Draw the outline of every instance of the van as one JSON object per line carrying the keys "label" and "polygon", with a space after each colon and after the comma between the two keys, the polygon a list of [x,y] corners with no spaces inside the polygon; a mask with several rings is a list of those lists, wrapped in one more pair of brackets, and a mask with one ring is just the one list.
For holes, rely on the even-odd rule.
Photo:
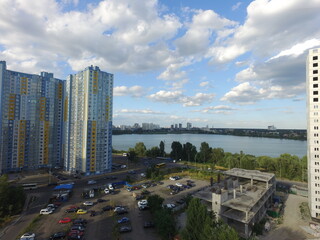
{"label": "van", "polygon": [[40,212],[41,215],[44,215],[53,213],[54,212],[50,209],[46,208],[47,209],[41,209]]}
{"label": "van", "polygon": [[122,156],[127,157],[128,156],[127,153],[123,153]]}

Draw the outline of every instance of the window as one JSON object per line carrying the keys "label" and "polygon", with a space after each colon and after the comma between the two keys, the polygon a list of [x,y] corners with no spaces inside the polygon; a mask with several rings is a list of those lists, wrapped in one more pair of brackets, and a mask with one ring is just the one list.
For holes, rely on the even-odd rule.
{"label": "window", "polygon": [[318,84],[313,84],[313,88],[318,88]]}
{"label": "window", "polygon": [[313,91],[313,93],[314,95],[318,95],[318,91]]}
{"label": "window", "polygon": [[313,81],[318,81],[318,77],[313,77]]}
{"label": "window", "polygon": [[313,67],[318,67],[318,63],[313,63]]}
{"label": "window", "polygon": [[318,102],[318,98],[313,98],[313,102]]}
{"label": "window", "polygon": [[313,56],[313,60],[318,60],[318,56]]}
{"label": "window", "polygon": [[318,70],[313,70],[313,74],[318,74]]}

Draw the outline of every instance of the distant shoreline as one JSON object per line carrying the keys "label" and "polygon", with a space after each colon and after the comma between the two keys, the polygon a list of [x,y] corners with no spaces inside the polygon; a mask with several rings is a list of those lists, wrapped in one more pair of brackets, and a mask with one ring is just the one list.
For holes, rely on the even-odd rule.
{"label": "distant shoreline", "polygon": [[194,134],[223,135],[240,136],[253,137],[266,138],[281,139],[294,140],[307,141],[307,131],[298,129],[279,129],[275,130],[259,129],[242,129],[220,128],[213,128],[204,130],[202,129],[194,128],[189,130],[185,129],[166,129],[166,128],[150,130],[143,130],[140,128],[138,129],[128,129],[124,130],[114,129],[113,128],[112,135],[137,134],[137,135],[146,134]]}

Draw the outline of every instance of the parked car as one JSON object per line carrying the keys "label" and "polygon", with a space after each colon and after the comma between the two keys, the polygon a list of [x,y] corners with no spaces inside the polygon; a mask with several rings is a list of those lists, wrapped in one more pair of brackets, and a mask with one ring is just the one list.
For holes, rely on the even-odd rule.
{"label": "parked car", "polygon": [[57,222],[60,224],[63,224],[68,223],[72,221],[71,218],[67,217],[61,219]]}
{"label": "parked car", "polygon": [[34,240],[35,238],[35,233],[27,233],[23,234],[20,238],[20,240]]}
{"label": "parked car", "polygon": [[143,195],[136,195],[135,199],[137,200],[141,200],[145,198],[144,197]]}
{"label": "parked car", "polygon": [[109,184],[108,186],[109,190],[114,190],[114,188],[112,184]]}
{"label": "parked car", "polygon": [[78,209],[77,212],[77,214],[86,214],[87,212],[87,210],[83,209]]}
{"label": "parked car", "polygon": [[84,225],[87,224],[87,220],[80,218],[73,220],[73,224],[75,225],[76,224],[80,224]]}
{"label": "parked car", "polygon": [[179,187],[182,187],[183,185],[181,183],[177,182],[175,185]]}
{"label": "parked car", "polygon": [[79,225],[75,225],[71,227],[70,230],[73,231],[78,231],[82,232],[86,229],[82,226]]}
{"label": "parked car", "polygon": [[90,185],[98,183],[94,180],[90,180],[86,183]]}
{"label": "parked car", "polygon": [[155,224],[153,222],[149,221],[150,222],[145,222],[143,227],[146,228],[151,228],[155,227]]}
{"label": "parked car", "polygon": [[54,211],[50,208],[44,208],[46,209],[41,209],[40,212],[41,216],[42,215],[52,214],[53,212]]}
{"label": "parked car", "polygon": [[94,203],[90,201],[87,201],[83,203],[83,205],[88,206],[93,206],[94,204]]}
{"label": "parked car", "polygon": [[105,188],[104,191],[105,194],[109,194],[110,192],[111,191],[107,188]]}
{"label": "parked car", "polygon": [[128,232],[132,231],[132,228],[129,226],[123,226],[119,228],[119,232],[121,233]]}
{"label": "parked car", "polygon": [[77,210],[80,208],[76,206],[72,206],[65,210],[66,213],[77,212]]}
{"label": "parked car", "polygon": [[49,238],[49,240],[60,240],[65,239],[66,235],[66,233],[64,232],[59,232],[52,234]]}
{"label": "parked car", "polygon": [[125,217],[124,217],[118,220],[118,222],[119,224],[124,223],[126,223],[130,221],[129,218]]}
{"label": "parked car", "polygon": [[109,211],[113,209],[113,207],[109,205],[106,206],[101,209],[104,211]]}

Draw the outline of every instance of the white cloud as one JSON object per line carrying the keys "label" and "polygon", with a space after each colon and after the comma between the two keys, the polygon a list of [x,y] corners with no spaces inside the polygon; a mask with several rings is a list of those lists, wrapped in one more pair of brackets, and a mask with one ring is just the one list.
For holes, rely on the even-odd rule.
{"label": "white cloud", "polygon": [[113,91],[113,95],[116,96],[125,96],[140,97],[144,96],[146,93],[146,89],[142,88],[144,87],[138,86],[137,85],[135,86],[130,87],[124,86],[118,86],[114,87]]}
{"label": "white cloud", "polygon": [[232,6],[232,11],[234,11],[238,9],[242,3],[243,2],[237,2],[236,4]]}
{"label": "white cloud", "polygon": [[205,87],[209,85],[209,81],[204,81],[200,83],[199,86],[201,87]]}
{"label": "white cloud", "polygon": [[175,41],[178,51],[182,56],[204,54],[207,50],[207,49],[210,44],[210,38],[213,32],[220,30],[230,26],[234,26],[238,23],[219,16],[218,14],[211,10],[200,10],[193,16],[191,24],[190,23],[186,32],[183,36]]}
{"label": "white cloud", "polygon": [[154,94],[150,94],[149,99],[150,99],[157,102],[163,102],[173,104],[184,104],[182,105],[186,107],[195,106],[200,106],[204,104],[212,101],[215,95],[215,94],[198,93],[193,96],[186,96],[180,91],[165,91],[161,90]]}
{"label": "white cloud", "polygon": [[[52,72],[56,72],[55,66],[64,62],[68,62],[74,71],[82,70],[86,66],[96,63],[103,69],[110,71],[137,72],[159,69],[168,65],[175,59],[165,42],[175,36],[181,24],[176,16],[172,14],[161,15],[158,11],[158,4],[156,0],[142,2],[138,0],[126,0],[120,1],[114,0],[102,1],[95,5],[91,5],[84,11],[70,11],[65,9],[53,0],[30,1],[18,0],[1,0],[0,9],[6,9],[6,14],[0,14],[0,30],[1,34],[0,45],[2,49],[0,56],[6,57],[10,51],[10,58],[4,58],[13,65],[21,66],[15,70],[30,72],[30,69],[23,69],[23,62],[34,61],[33,71],[38,72],[42,70],[42,63]],[[71,0],[66,0],[60,4],[70,4]],[[72,2],[76,5],[77,1]]]}
{"label": "white cloud", "polygon": [[296,97],[296,92],[301,92],[304,88],[303,84],[293,87],[292,91],[288,91],[287,88],[279,86],[274,86],[268,83],[256,86],[249,82],[245,82],[240,84],[233,88],[223,96],[220,100],[225,101],[231,102],[235,104],[241,105],[248,104],[253,104],[259,101],[267,99],[275,99],[292,98]]}
{"label": "white cloud", "polygon": [[155,111],[148,109],[133,110],[131,109],[132,110],[126,109],[122,109],[116,112],[121,113],[130,113],[145,114],[164,114],[161,112]]}
{"label": "white cloud", "polygon": [[263,57],[268,56],[294,45],[312,39],[319,39],[320,35],[320,30],[317,26],[320,21],[320,14],[319,16],[320,5],[319,0],[308,0],[310,1],[300,0],[285,1],[277,0],[256,0],[251,2],[247,8],[247,17],[244,24],[236,28],[234,34],[227,39],[215,43],[208,52],[207,57],[211,57],[211,63],[224,63],[230,61],[247,52],[251,51],[254,55]]}
{"label": "white cloud", "polygon": [[306,42],[299,43],[293,46],[289,49],[281,51],[280,53],[275,56],[270,58],[268,61],[285,56],[292,56],[296,57],[303,54],[308,49],[320,46],[320,39],[312,39],[305,41]]}

